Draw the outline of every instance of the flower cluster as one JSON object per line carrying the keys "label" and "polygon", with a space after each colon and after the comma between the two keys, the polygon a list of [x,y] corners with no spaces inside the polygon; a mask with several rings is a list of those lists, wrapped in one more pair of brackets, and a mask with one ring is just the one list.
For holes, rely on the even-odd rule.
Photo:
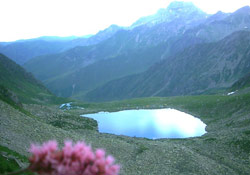
{"label": "flower cluster", "polygon": [[30,152],[33,154],[30,158],[30,164],[29,169],[34,172],[36,172],[41,175],[118,175],[120,166],[114,164],[114,157],[110,156],[105,157],[105,151],[100,149],[96,150],[94,153],[89,145],[88,147],[84,142],[77,142],[74,146],[71,141],[67,141],[62,149],[63,150],[58,150],[57,143],[56,141],[48,141],[41,146],[31,145]]}

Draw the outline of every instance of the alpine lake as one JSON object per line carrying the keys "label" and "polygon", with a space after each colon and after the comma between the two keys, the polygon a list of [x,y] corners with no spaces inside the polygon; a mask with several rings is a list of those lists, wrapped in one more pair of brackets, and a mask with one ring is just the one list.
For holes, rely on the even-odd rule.
{"label": "alpine lake", "polygon": [[191,115],[171,108],[165,109],[147,109],[131,110],[127,110],[115,112],[101,112],[90,114],[85,114],[80,116],[82,116],[94,119],[98,122],[98,128],[99,132],[104,133],[108,133],[118,135],[124,135],[132,137],[141,137],[150,139],[171,138],[185,138],[201,136],[206,133],[205,129],[206,125],[199,119]]}

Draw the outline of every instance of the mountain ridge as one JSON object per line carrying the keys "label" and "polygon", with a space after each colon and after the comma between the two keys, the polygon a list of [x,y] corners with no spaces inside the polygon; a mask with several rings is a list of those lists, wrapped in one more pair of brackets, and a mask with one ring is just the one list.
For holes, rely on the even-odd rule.
{"label": "mountain ridge", "polygon": [[24,40],[13,42],[6,42],[0,43],[0,52],[4,54],[9,57],[17,63],[21,65],[22,65],[31,59],[35,57],[44,55],[53,54],[59,53],[78,46],[87,46],[96,44],[102,41],[107,39],[113,35],[118,31],[122,29],[123,28],[116,25],[111,25],[111,26],[104,30],[100,31],[95,35],[88,37],[76,37],[78,38],[73,37],[66,39],[63,37],[54,37],[54,39],[50,37],[42,37],[31,39]]}
{"label": "mountain ridge", "polygon": [[[73,87],[83,87],[90,83],[89,81],[79,84],[80,80],[66,84],[68,90],[64,90],[55,84],[61,84],[64,88],[63,82],[69,82],[62,79],[63,77],[67,80],[72,79],[69,77],[78,77],[87,75],[96,80],[91,88],[94,88],[98,85],[100,85],[99,81],[107,80],[108,81],[118,77],[115,75],[123,76],[144,71],[154,63],[162,59],[164,55],[168,55],[181,49],[191,44],[203,42],[203,39],[197,39],[192,36],[187,36],[187,42],[180,38],[182,28],[187,28],[191,27],[192,22],[196,25],[196,19],[201,17],[198,15],[193,15],[189,20],[190,26],[186,26],[185,18],[175,19],[169,22],[164,22],[157,25],[149,27],[144,25],[136,27],[132,30],[123,29],[119,31],[114,35],[108,39],[90,47],[89,51],[84,54],[66,57],[62,56],[59,54],[51,56],[42,56],[39,58],[35,58],[24,65],[27,70],[32,72],[36,77],[44,82],[48,88],[58,95],[63,94],[67,94],[67,96],[73,92]],[[114,63],[113,75],[98,80],[93,77],[103,77],[104,73],[86,72],[85,70],[89,69],[88,66],[95,67],[98,65],[103,69],[109,71],[110,67],[107,62]],[[125,66],[127,61],[132,63],[126,68],[130,71],[130,67],[134,67],[133,63],[131,62],[131,58],[134,58],[134,62],[141,60],[141,63],[136,66],[133,72],[128,71],[121,74],[119,70],[115,70],[118,64],[116,60],[121,60],[121,64]],[[52,75],[48,75],[58,69],[57,67],[67,60],[74,60],[76,56],[80,58],[76,68],[73,62],[59,67],[67,67],[59,69],[62,71]],[[147,49],[152,49],[154,48],[160,49],[158,55],[151,58],[142,60],[148,53]],[[89,65],[83,66],[84,58],[87,61],[93,60]],[[175,41],[179,42],[179,47],[173,48]],[[40,67],[44,67],[48,64],[45,69],[39,67],[39,65],[45,65]],[[77,74],[77,72],[85,72],[84,74]],[[140,68],[142,64],[145,64],[144,68]],[[54,60],[58,60],[58,63],[53,63]],[[163,47],[167,48],[165,51],[161,49]],[[141,52],[140,56],[135,52]],[[92,51],[91,47],[96,48]],[[86,47],[82,47],[82,49],[87,49]],[[123,56],[123,60],[119,59]],[[46,69],[50,67],[50,71]],[[72,53],[71,51],[66,51]]]}
{"label": "mountain ridge", "polygon": [[[214,15],[208,16],[203,16],[202,20],[197,22],[198,15],[183,15],[179,18],[175,18],[171,21],[158,23],[153,25],[142,25],[129,29],[122,29],[118,31],[111,37],[95,45],[88,46],[76,47],[63,53],[38,57],[26,63],[24,66],[28,71],[30,71],[40,80],[53,92],[60,96],[77,98],[83,100],[84,94],[115,79],[124,77],[133,74],[137,74],[147,70],[152,65],[162,60],[170,57],[193,45],[218,41],[231,34],[236,31],[243,30],[250,31],[250,17],[248,7],[243,7],[235,12],[227,14],[220,12]],[[148,49],[157,54],[148,58]],[[195,8],[197,13],[200,11]]]}
{"label": "mountain ridge", "polygon": [[229,87],[241,77],[245,75],[250,67],[250,54],[249,50],[250,40],[250,32],[244,31],[238,31],[220,41],[213,43],[201,44],[189,47],[178,54],[173,58],[166,59],[156,64],[150,68],[144,73],[115,80],[86,94],[85,100],[97,99],[98,102],[106,99],[111,100],[119,100],[127,98],[145,97],[152,96],[173,96],[199,94],[213,88]]}

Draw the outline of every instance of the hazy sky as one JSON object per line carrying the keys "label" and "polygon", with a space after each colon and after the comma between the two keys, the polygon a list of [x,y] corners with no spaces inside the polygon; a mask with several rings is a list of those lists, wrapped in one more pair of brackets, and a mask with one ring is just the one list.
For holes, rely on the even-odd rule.
{"label": "hazy sky", "polygon": [[[166,8],[171,1],[172,0],[0,0],[0,21],[1,25],[0,30],[0,41],[11,41],[19,39],[24,39],[42,36],[70,36],[74,35],[79,36],[90,34],[94,34],[100,30],[103,30],[112,24],[116,24],[122,26],[128,26],[135,22],[138,18],[156,13],[159,8]],[[197,7],[210,14],[215,13],[220,10],[226,12],[232,12],[243,6],[250,5],[250,0],[188,0],[193,2]]]}

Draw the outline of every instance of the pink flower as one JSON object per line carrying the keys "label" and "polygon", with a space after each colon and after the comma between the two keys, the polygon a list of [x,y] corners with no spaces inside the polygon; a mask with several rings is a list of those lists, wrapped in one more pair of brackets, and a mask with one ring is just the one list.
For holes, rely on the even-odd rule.
{"label": "pink flower", "polygon": [[49,141],[40,146],[35,145],[31,145],[30,152],[33,154],[30,158],[30,164],[29,169],[32,171],[42,175],[117,175],[119,172],[120,166],[114,164],[114,157],[110,156],[105,157],[105,150],[99,149],[94,153],[89,145],[88,147],[84,142],[77,142],[74,146],[71,141],[66,141],[64,146],[62,150],[58,150],[56,141]]}

